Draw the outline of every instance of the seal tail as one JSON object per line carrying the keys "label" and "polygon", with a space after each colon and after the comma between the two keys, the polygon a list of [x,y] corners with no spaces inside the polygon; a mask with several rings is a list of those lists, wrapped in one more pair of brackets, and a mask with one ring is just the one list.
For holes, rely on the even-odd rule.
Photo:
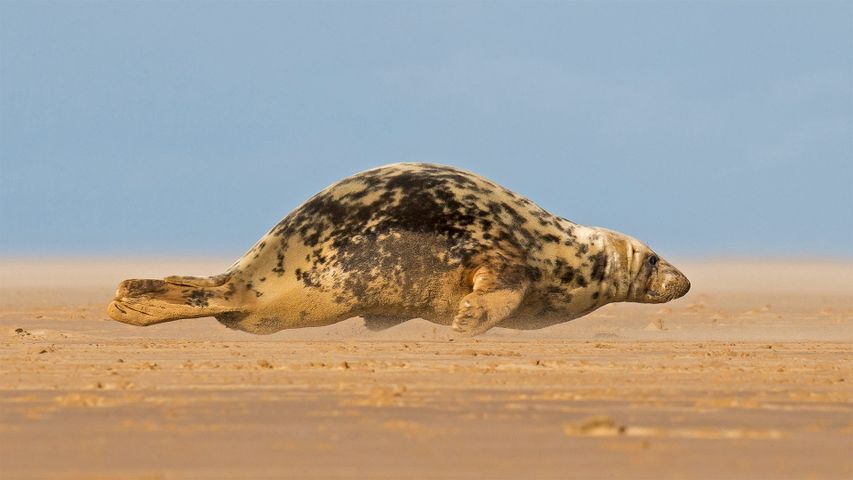
{"label": "seal tail", "polygon": [[180,319],[213,316],[240,311],[231,300],[234,290],[234,285],[228,282],[230,275],[224,274],[211,277],[170,276],[162,280],[148,279],[129,279],[120,283],[113,300],[107,308],[108,315],[116,321],[141,326],[151,325]]}

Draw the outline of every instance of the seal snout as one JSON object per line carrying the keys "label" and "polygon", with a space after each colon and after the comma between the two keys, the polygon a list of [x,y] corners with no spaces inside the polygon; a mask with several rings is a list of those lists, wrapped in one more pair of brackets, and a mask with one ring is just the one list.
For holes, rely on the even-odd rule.
{"label": "seal snout", "polygon": [[638,301],[645,303],[665,303],[682,297],[687,294],[691,287],[691,283],[684,274],[667,262],[661,260],[658,264],[656,270],[650,277],[642,296]]}
{"label": "seal snout", "polygon": [[684,275],[679,272],[674,280],[668,288],[667,301],[674,300],[683,297],[689,290],[691,286],[690,282]]}
{"label": "seal snout", "polygon": [[683,280],[681,288],[677,293],[675,297],[676,298],[680,298],[687,294],[691,288],[691,284],[688,278],[682,274],[682,278]]}
{"label": "seal snout", "polygon": [[691,289],[691,283],[683,273],[671,266],[671,271],[667,272],[667,280],[664,285],[664,293],[665,301],[671,301],[683,297]]}

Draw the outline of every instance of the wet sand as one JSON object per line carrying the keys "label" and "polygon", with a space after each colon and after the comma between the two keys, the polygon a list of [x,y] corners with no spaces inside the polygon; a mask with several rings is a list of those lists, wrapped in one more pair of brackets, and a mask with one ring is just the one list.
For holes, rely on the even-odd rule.
{"label": "wet sand", "polygon": [[853,262],[809,261],[774,262],[736,261],[676,262],[690,278],[694,289],[684,298],[666,305],[610,305],[582,319],[537,331],[495,330],[474,339],[458,338],[445,328],[417,319],[381,332],[367,331],[359,318],[328,327],[287,331],[264,337],[230,331],[212,319],[197,319],[141,328],[108,321],[104,309],[118,281],[130,277],[217,273],[229,265],[228,260],[0,259],[0,478],[86,478],[269,478],[852,478],[853,466]]}

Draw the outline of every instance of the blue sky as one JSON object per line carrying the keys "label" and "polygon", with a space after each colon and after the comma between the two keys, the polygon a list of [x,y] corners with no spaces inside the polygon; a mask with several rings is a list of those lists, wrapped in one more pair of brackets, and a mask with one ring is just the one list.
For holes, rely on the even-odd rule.
{"label": "blue sky", "polygon": [[311,3],[259,2],[4,2],[0,2],[0,254],[240,254],[282,217],[319,189],[354,172],[397,161],[427,161],[461,166],[498,181],[560,215],[581,223],[605,226],[640,238],[665,255],[853,256],[853,5],[844,2],[572,3],[453,2]]}

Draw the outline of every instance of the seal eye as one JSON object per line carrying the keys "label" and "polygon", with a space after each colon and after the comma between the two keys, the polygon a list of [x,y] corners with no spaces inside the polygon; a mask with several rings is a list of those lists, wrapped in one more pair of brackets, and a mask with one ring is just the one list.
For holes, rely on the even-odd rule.
{"label": "seal eye", "polygon": [[653,267],[656,266],[659,260],[659,259],[656,255],[652,255],[648,257],[647,262],[649,265]]}

